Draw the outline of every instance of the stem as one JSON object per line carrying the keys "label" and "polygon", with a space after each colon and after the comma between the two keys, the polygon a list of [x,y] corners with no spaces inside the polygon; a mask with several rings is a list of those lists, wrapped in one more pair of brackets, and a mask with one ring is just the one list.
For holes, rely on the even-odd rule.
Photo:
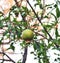
{"label": "stem", "polygon": [[[3,58],[2,63],[4,63],[4,55],[3,53]],[[3,44],[2,46],[2,51],[4,54]]]}
{"label": "stem", "polygon": [[28,47],[26,46],[24,50],[23,60],[22,63],[25,63],[27,58],[27,53]]}

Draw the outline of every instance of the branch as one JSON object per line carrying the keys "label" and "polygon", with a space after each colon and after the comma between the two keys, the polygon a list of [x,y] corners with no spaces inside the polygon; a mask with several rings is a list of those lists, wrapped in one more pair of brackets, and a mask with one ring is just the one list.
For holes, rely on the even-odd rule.
{"label": "branch", "polygon": [[[44,29],[46,33],[47,33],[51,40],[53,40],[53,39],[49,33],[48,32],[46,28],[44,27],[42,22],[41,21],[43,18],[43,14],[45,9],[43,7],[43,11],[41,15],[41,17],[40,19],[31,5],[28,0],[26,0],[29,5],[37,18],[39,22],[40,22]],[[56,43],[54,43],[58,49],[59,45]],[[43,0],[44,5],[45,4],[45,0]]]}
{"label": "branch", "polygon": [[26,46],[24,50],[23,60],[22,63],[25,63],[27,58],[27,54],[28,46]]}
{"label": "branch", "polygon": [[5,53],[3,54],[6,55],[10,60],[11,61],[14,63],[16,62],[14,61]]}
{"label": "branch", "polygon": [[50,40],[48,38],[41,34],[37,32],[33,32],[41,36],[45,39]]}
{"label": "branch", "polygon": [[41,18],[42,20],[43,16],[42,17],[43,13],[42,14],[40,19],[31,5],[28,0],[26,0],[29,5],[33,11],[36,16],[38,20],[41,24],[48,35],[49,35],[50,39],[53,39],[46,29],[43,25],[41,21]]}
{"label": "branch", "polygon": [[[4,54],[3,54],[2,58],[3,57],[2,63],[4,63]],[[3,46],[2,44],[2,52],[4,53]]]}
{"label": "branch", "polygon": [[[10,58],[6,53],[2,52],[0,52],[0,54],[6,55],[9,59],[9,61],[12,61],[14,63],[16,62]],[[0,58],[0,60],[1,60],[1,59]],[[4,60],[4,59],[3,58],[3,60]]]}
{"label": "branch", "polygon": [[0,59],[1,60],[7,61],[11,61],[12,60],[4,59]]}
{"label": "branch", "polygon": [[11,61],[14,63],[16,62],[10,58],[6,53],[2,53],[7,56],[10,60]]}
{"label": "branch", "polygon": [[20,7],[18,4],[17,0],[14,0],[17,6]]}

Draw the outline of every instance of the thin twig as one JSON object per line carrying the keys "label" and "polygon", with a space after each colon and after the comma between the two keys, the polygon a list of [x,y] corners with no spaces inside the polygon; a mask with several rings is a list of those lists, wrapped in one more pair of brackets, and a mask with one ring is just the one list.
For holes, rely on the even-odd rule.
{"label": "thin twig", "polygon": [[48,38],[41,34],[37,32],[33,32],[41,36],[45,39],[50,40]]}
{"label": "thin twig", "polygon": [[18,6],[18,4],[17,0],[14,0],[17,6]]}
{"label": "thin twig", "polygon": [[7,56],[10,60],[11,61],[14,63],[16,62],[10,58],[6,53],[2,53]]}
{"label": "thin twig", "polygon": [[[3,54],[2,58],[3,57],[2,63],[4,63],[4,54]],[[4,53],[3,44],[2,45],[2,52]]]}
{"label": "thin twig", "polygon": [[12,60],[4,59],[0,59],[1,60],[7,61],[11,61]]}
{"label": "thin twig", "polygon": [[2,54],[6,55],[9,59],[9,61],[12,61],[14,63],[16,62],[10,58],[5,52],[0,52],[0,54]]}

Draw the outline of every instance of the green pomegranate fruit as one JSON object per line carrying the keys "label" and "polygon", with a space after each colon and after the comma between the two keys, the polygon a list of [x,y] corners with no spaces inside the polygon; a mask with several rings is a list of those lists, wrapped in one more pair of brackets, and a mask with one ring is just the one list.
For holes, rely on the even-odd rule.
{"label": "green pomegranate fruit", "polygon": [[27,40],[32,40],[34,35],[33,31],[29,29],[27,29],[23,31],[22,34],[22,39]]}

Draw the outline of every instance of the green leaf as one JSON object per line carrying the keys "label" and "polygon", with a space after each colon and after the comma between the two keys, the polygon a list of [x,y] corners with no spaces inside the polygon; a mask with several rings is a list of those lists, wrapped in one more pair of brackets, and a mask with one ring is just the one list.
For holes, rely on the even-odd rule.
{"label": "green leaf", "polygon": [[38,42],[34,42],[33,45],[34,50],[39,50],[40,48],[40,44]]}
{"label": "green leaf", "polygon": [[60,39],[57,40],[59,45],[60,45]]}
{"label": "green leaf", "polygon": [[14,45],[12,44],[14,43],[11,43],[9,48],[6,50],[12,49],[14,52],[15,48]]}
{"label": "green leaf", "polygon": [[43,5],[41,4],[40,3],[40,8],[43,9]]}
{"label": "green leaf", "polygon": [[2,44],[3,36],[0,40],[0,46]]}
{"label": "green leaf", "polygon": [[56,15],[58,19],[60,16],[60,11],[57,5],[56,10]]}
{"label": "green leaf", "polygon": [[8,30],[6,30],[3,34],[3,36],[6,36],[8,32]]}
{"label": "green leaf", "polygon": [[57,15],[56,17],[53,13],[49,13],[53,16],[54,16],[54,17],[57,22]]}
{"label": "green leaf", "polygon": [[36,0],[39,5],[41,2],[41,0]]}
{"label": "green leaf", "polygon": [[55,32],[56,38],[56,40],[59,35],[58,33],[58,29],[56,28]]}
{"label": "green leaf", "polygon": [[3,28],[3,22],[0,21],[0,28]]}

